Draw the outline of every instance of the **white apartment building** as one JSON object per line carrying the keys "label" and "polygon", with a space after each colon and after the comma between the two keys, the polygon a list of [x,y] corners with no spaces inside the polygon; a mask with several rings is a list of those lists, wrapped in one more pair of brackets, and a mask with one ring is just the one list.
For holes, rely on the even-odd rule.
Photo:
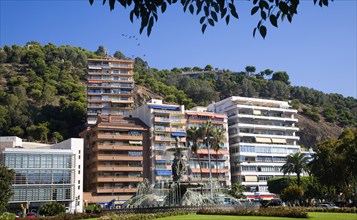
{"label": "white apartment building", "polygon": [[226,113],[228,117],[228,124],[231,165],[231,172],[232,184],[239,182],[248,189],[244,194],[250,198],[271,198],[275,196],[268,192],[267,181],[270,178],[283,176],[280,170],[286,159],[287,155],[300,151],[300,146],[296,144],[299,138],[295,133],[299,130],[296,126],[297,120],[294,116],[298,111],[290,108],[288,102],[253,98],[249,98],[233,96],[212,104],[207,107],[209,111],[220,113]]}
{"label": "white apartment building", "polygon": [[23,142],[20,138],[13,136],[7,137],[0,137],[0,164],[14,170],[16,174],[12,187],[14,193],[9,202],[9,207],[15,211],[20,208],[20,204],[30,210],[34,209],[38,210],[43,204],[54,201],[64,204],[70,212],[83,212],[83,139],[79,138],[71,138],[57,144],[52,145],[30,142]]}

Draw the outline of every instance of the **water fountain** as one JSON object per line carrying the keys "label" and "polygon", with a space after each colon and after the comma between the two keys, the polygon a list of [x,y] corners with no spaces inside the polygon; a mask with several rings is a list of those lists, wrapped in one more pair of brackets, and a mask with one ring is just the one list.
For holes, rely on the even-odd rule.
{"label": "water fountain", "polygon": [[[166,150],[173,153],[172,168],[172,181],[166,182],[161,182],[154,184],[152,184],[146,179],[138,185],[138,191],[136,195],[125,203],[122,207],[144,207],[153,206],[157,207],[170,206],[168,207],[177,206],[199,206],[213,204],[223,204],[224,201],[218,198],[223,196],[228,197],[230,196],[224,195],[220,192],[220,187],[218,182],[198,183],[191,183],[181,178],[187,173],[187,169],[184,157],[184,153],[189,149],[183,146],[179,146],[179,142],[177,138],[175,147]],[[204,193],[202,189],[206,189],[206,193]],[[210,192],[207,193],[208,188]]]}

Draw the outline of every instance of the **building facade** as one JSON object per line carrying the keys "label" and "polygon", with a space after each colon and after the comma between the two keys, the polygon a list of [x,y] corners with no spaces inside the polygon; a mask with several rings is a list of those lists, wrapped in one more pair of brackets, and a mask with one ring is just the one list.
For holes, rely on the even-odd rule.
{"label": "building facade", "polygon": [[[168,150],[174,148],[177,146],[181,147],[185,146],[186,138],[186,127],[185,110],[183,105],[175,105],[163,104],[162,100],[153,99],[129,113],[134,117],[137,117],[147,125],[150,129],[150,140],[148,153],[144,159],[144,165],[148,170],[148,174],[147,178],[153,183],[172,180],[172,167],[171,169],[173,151]],[[187,175],[182,177],[183,180],[187,179]]]}
{"label": "building facade", "polygon": [[[19,137],[0,137],[0,164],[8,167],[14,170],[16,174],[12,187],[14,193],[9,202],[10,209],[20,209],[21,204],[28,209],[37,209],[46,203],[56,201],[63,204],[71,213],[83,211],[83,139],[77,138],[72,138],[53,145],[25,142],[19,141]],[[12,147],[8,147],[12,139],[13,141]]]}
{"label": "building facade", "polygon": [[222,113],[226,113],[228,117],[228,125],[231,165],[232,183],[240,182],[246,189],[245,195],[251,198],[271,198],[275,195],[268,193],[267,180],[274,177],[280,177],[284,175],[280,170],[285,161],[288,154],[295,153],[300,151],[300,146],[296,144],[299,139],[296,133],[299,129],[295,126],[298,120],[294,117],[298,110],[291,109],[288,102],[251,98],[239,97],[234,96],[209,105],[208,110],[213,112]]}
{"label": "building facade", "polygon": [[107,203],[114,199],[123,202],[130,198],[136,193],[138,184],[143,181],[143,172],[144,174],[143,159],[144,149],[148,149],[149,138],[148,133],[148,127],[143,124],[139,119],[130,117],[99,115],[98,122],[95,126],[89,127],[79,135],[84,138],[85,154],[85,193],[85,200],[90,203]]}
{"label": "building facade", "polygon": [[[231,184],[229,147],[228,136],[228,132],[227,115],[211,112],[207,112],[207,107],[197,107],[185,111],[186,122],[186,126],[187,130],[193,127],[199,128],[206,122],[211,122],[213,126],[214,126],[220,129],[224,132],[224,144],[221,149],[217,152],[211,149],[209,152],[205,145],[201,144],[196,155],[192,151],[190,158],[189,167],[191,172],[189,178],[191,182],[205,182],[213,180],[219,182],[220,186],[225,187],[232,185]],[[211,157],[211,167],[209,165],[209,157]],[[211,180],[209,179],[210,175],[210,171],[211,173]],[[201,169],[202,171],[202,177],[201,174]]]}
{"label": "building facade", "polygon": [[110,57],[100,59],[88,59],[87,97],[87,124],[92,125],[96,124],[97,116],[98,114],[107,115],[123,115],[131,110],[134,102],[133,97],[134,82],[133,75],[133,61],[129,60],[120,60]]}

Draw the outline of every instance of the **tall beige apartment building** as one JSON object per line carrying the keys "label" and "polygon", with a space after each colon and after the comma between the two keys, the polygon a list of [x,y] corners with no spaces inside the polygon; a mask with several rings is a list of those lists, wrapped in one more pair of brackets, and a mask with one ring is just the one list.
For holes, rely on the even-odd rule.
{"label": "tall beige apartment building", "polygon": [[[168,149],[175,148],[177,143],[180,147],[185,146],[186,138],[186,127],[185,110],[183,105],[173,105],[165,104],[161,101],[163,100],[153,99],[131,112],[133,117],[137,117],[147,125],[150,129],[150,147],[144,159],[144,173],[148,174],[148,179],[153,183],[161,181],[168,181],[172,180],[172,170],[171,168],[173,152],[168,151]],[[182,178],[188,178],[186,176]]]}
{"label": "tall beige apartment building", "polygon": [[107,115],[123,115],[131,110],[134,102],[133,97],[134,82],[133,75],[133,61],[129,60],[121,60],[110,57],[99,59],[88,59],[87,97],[87,124],[90,126],[96,124],[98,114]]}

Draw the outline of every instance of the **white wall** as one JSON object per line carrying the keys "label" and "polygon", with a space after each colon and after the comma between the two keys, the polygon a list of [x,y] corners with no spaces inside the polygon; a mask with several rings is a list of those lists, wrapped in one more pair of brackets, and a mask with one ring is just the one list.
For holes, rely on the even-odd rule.
{"label": "white wall", "polygon": [[74,177],[72,181],[74,185],[74,195],[71,196],[73,200],[70,204],[70,208],[69,206],[71,212],[83,212],[83,170],[84,166],[83,164],[84,152],[84,148],[83,139],[81,138],[71,138],[59,143],[52,146],[51,148],[54,149],[68,149],[72,150],[75,159],[74,162]]}

